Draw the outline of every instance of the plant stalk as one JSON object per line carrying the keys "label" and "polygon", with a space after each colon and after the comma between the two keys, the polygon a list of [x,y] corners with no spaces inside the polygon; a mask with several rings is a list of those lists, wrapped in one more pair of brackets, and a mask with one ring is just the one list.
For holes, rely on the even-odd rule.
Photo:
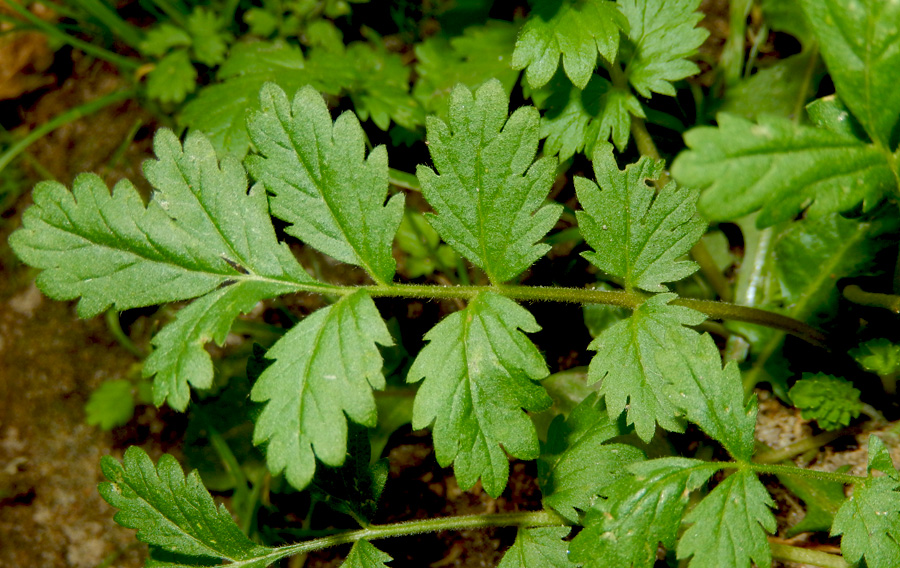
{"label": "plant stalk", "polygon": [[896,314],[900,314],[900,295],[895,295],[879,293],[869,292],[862,290],[858,285],[847,285],[843,291],[843,296],[848,300],[854,303],[861,305],[884,308],[889,310]]}
{"label": "plant stalk", "polygon": [[815,565],[824,568],[850,568],[850,565],[840,556],[816,550],[805,548],[792,546],[780,543],[770,542],[770,546],[773,558],[780,560],[803,564]]}

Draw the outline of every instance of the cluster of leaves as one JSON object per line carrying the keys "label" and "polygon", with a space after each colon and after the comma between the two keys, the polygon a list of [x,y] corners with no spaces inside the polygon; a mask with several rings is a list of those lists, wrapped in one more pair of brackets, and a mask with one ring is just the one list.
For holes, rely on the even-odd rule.
{"label": "cluster of leaves", "polygon": [[[78,301],[78,315],[191,300],[156,336],[142,373],[153,380],[152,401],[185,411],[194,391],[211,389],[215,371],[205,344],[223,344],[236,318],[264,300],[297,292],[321,294],[331,301],[273,341],[248,393],[261,410],[252,416],[254,444],[264,447],[267,469],[297,489],[308,489],[365,524],[385,483],[384,463],[370,465],[366,432],[384,418],[375,393],[387,388],[387,350],[397,342],[373,300],[379,297],[453,297],[468,302],[429,330],[404,379],[418,385],[409,418],[414,428],[431,428],[438,464],[453,467],[460,486],[498,496],[507,485],[510,457],[537,461],[544,506],[555,513],[556,526],[524,526],[500,566],[654,566],[660,544],[690,567],[772,565],[773,501],[757,474],[776,471],[754,462],[757,403],[751,387],[763,380],[826,429],[847,425],[860,411],[859,391],[845,379],[822,375],[788,384],[808,363],[785,364],[784,332],[729,323],[728,353],[750,352],[723,365],[719,347],[703,327],[712,305],[683,297],[700,266],[684,257],[698,246],[710,220],[735,222],[745,245],[734,294],[738,303],[772,311],[764,322],[831,324],[838,309],[836,279],[864,274],[878,278],[875,259],[897,236],[896,210],[882,198],[898,191],[900,98],[895,91],[900,10],[896,4],[857,0],[798,0],[792,15],[804,42],[818,46],[838,93],[807,105],[808,117],[719,115],[716,126],[699,126],[684,135],[689,149],[675,159],[670,182],[664,162],[645,156],[621,168],[613,149],[625,150],[653,110],[651,96],[676,94],[675,84],[699,69],[688,59],[704,40],[697,0],[535,1],[525,23],[488,21],[452,38],[437,36],[415,45],[416,74],[375,37],[345,45],[333,21],[304,22],[305,50],[278,37],[232,44],[225,60],[215,54],[232,40],[220,31],[173,42],[184,30],[163,23],[146,38],[163,60],[169,56],[219,66],[214,82],[184,106],[179,119],[191,129],[182,142],[171,130],[158,131],[144,173],[155,191],[146,205],[128,180],[109,190],[95,174],[79,175],[70,191],[57,182],[42,182],[10,243],[21,259],[42,271],[37,284],[52,298]],[[223,508],[216,508],[196,473],[186,476],[169,456],[154,464],[142,451],[130,448],[122,463],[104,458],[103,497],[120,510],[115,519],[149,543],[157,566],[200,566],[215,561],[261,567],[308,548],[263,546],[248,539]],[[900,564],[900,476],[880,438],[872,436],[867,477],[815,474],[784,466],[776,472],[809,504],[810,528],[840,535],[845,560],[882,568]],[[596,326],[586,383],[600,385],[552,421],[543,441],[531,417],[555,402],[542,383],[551,369],[528,335],[541,330],[534,314],[515,301],[561,299],[619,304],[633,309]],[[551,249],[544,239],[565,213],[575,220],[583,257],[611,290],[525,288],[516,283]],[[406,211],[403,192],[391,192],[387,147],[368,148],[360,119],[413,132],[424,125],[432,165],[419,165],[415,175],[431,214]],[[273,216],[287,235],[340,262],[361,268],[373,284],[343,287],[309,274],[274,230]],[[660,432],[683,432],[690,423],[731,457],[730,462],[648,452]],[[561,165],[579,152],[591,159],[594,178],[573,177],[579,209],[572,216],[548,197]],[[395,238],[409,277],[477,271],[489,285],[454,288],[398,283]],[[896,375],[897,351],[878,338],[859,349],[860,365],[881,375]],[[377,527],[336,542],[356,542],[344,565],[377,568],[391,559],[361,537],[378,537]],[[723,108],[739,109],[761,84],[751,76],[732,85]],[[291,27],[251,9],[245,16],[257,34],[274,36]],[[355,110],[333,118],[321,94],[348,95]],[[519,69],[534,106],[508,109]],[[853,496],[815,500],[852,482]],[[806,103],[808,83],[781,96]],[[584,527],[570,542],[568,524]]]}

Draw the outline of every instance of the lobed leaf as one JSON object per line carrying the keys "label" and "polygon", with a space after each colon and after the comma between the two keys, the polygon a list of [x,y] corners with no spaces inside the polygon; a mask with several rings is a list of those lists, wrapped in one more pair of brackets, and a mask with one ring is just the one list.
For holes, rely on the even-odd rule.
{"label": "lobed leaf", "polygon": [[693,568],[718,568],[725,566],[736,568],[751,568],[751,562],[759,568],[769,568],[771,564],[771,552],[766,533],[775,533],[776,520],[771,510],[776,505],[754,471],[741,469],[721,481],[685,518],[685,522],[693,523],[679,540],[677,548],[677,558],[682,559],[691,558],[688,567]]}
{"label": "lobed leaf", "polygon": [[828,68],[838,94],[864,127],[870,138],[879,145],[889,147],[897,143],[892,137],[900,115],[900,92],[896,87],[900,74],[900,5],[894,2],[879,0],[801,0],[802,6]]}
{"label": "lobed leaf", "polygon": [[578,523],[579,515],[576,509],[587,510],[601,490],[623,474],[627,465],[643,459],[643,453],[635,447],[625,444],[608,444],[609,440],[621,434],[617,422],[610,419],[602,398],[592,393],[565,418],[559,414],[550,425],[546,444],[542,446],[541,456],[538,462],[538,477],[545,506],[551,507],[572,523]]}
{"label": "lobed leaf", "polygon": [[436,171],[421,165],[416,170],[425,197],[437,214],[429,216],[429,221],[447,243],[486,272],[492,282],[501,283],[514,278],[547,252],[549,244],[535,245],[555,224],[563,208],[558,204],[543,204],[554,180],[555,159],[543,158],[534,163],[538,142],[539,115],[533,107],[521,107],[508,117],[508,98],[499,82],[494,80],[483,84],[474,94],[463,85],[456,86],[451,96],[449,125],[438,118],[430,117],[427,123],[429,149]]}
{"label": "lobed leaf", "polygon": [[585,568],[605,568],[609,566],[624,566],[636,568],[652,568],[655,564],[659,543],[669,549],[674,547],[683,515],[688,504],[690,493],[705,483],[715,470],[708,462],[676,457],[639,462],[627,467],[631,474],[618,480],[604,490],[605,500],[601,500],[589,511],[584,523],[584,529],[570,542],[570,559],[583,563]]}
{"label": "lobed leaf", "polygon": [[424,336],[428,343],[421,351],[410,369],[407,381],[414,382],[425,379],[416,396],[413,411],[413,428],[418,429],[432,425],[437,460],[444,468],[452,462],[460,487],[469,488],[481,477],[486,493],[496,497],[504,489],[508,475],[508,454],[521,459],[536,459],[540,453],[534,424],[522,410],[539,411],[549,407],[552,401],[537,381],[547,376],[546,363],[536,348],[519,329],[531,333],[540,329],[530,312],[510,300],[490,292],[484,292],[471,301],[465,310],[451,314]]}
{"label": "lobed leaf", "polygon": [[143,449],[133,446],[128,448],[121,463],[108,455],[101,459],[101,468],[108,481],[99,485],[99,493],[111,505],[119,509],[114,518],[117,523],[127,528],[138,529],[137,539],[179,557],[181,566],[207,565],[212,560],[249,568],[263,568],[275,562],[277,557],[268,557],[275,549],[258,545],[245,536],[223,505],[217,508],[196,471],[186,477],[175,458],[167,454],[163,455],[155,466]]}
{"label": "lobed leaf", "polygon": [[342,568],[388,568],[385,563],[391,561],[392,557],[378,549],[366,540],[361,539],[354,544],[345,560],[341,565]]}
{"label": "lobed leaf", "polygon": [[796,382],[788,393],[795,407],[801,410],[803,418],[807,420],[815,420],[823,430],[835,430],[848,426],[851,420],[859,416],[863,406],[859,398],[861,392],[853,387],[852,383],[842,378],[825,374],[807,375],[804,378]]}
{"label": "lobed leaf", "polygon": [[657,194],[646,182],[658,179],[665,166],[646,157],[620,171],[612,154],[612,146],[607,143],[596,146],[593,159],[594,173],[600,186],[586,178],[575,177],[575,186],[578,199],[583,209],[576,213],[580,232],[594,251],[582,253],[585,258],[605,272],[624,279],[626,289],[638,288],[654,292],[667,291],[662,282],[681,280],[696,271],[698,267],[693,261],[680,260],[700,238],[707,226],[695,213],[696,191],[669,184]]}
{"label": "lobed leaf", "polygon": [[571,531],[571,527],[563,527],[519,528],[514,544],[507,550],[497,568],[563,568],[578,566],[568,558],[568,543],[563,540]]}
{"label": "lobed leaf", "polygon": [[517,40],[511,63],[514,69],[526,69],[525,77],[532,88],[541,87],[551,79],[556,72],[561,56],[565,73],[576,86],[583,89],[597,66],[598,53],[607,61],[615,61],[619,44],[619,31],[628,29],[628,23],[613,2],[605,0],[532,0],[532,10]]}
{"label": "lobed leaf", "polygon": [[384,146],[377,147],[365,158],[365,138],[357,118],[350,112],[342,114],[334,123],[321,95],[313,88],[308,86],[300,90],[291,102],[280,87],[269,84],[260,92],[262,110],[250,114],[248,125],[251,137],[260,154],[247,157],[247,166],[252,175],[264,184],[269,193],[272,213],[290,224],[284,230],[336,259],[364,268],[376,282],[384,283],[392,280],[395,268],[392,252],[392,242],[403,213],[403,194],[397,194],[384,204],[388,191],[387,155]]}
{"label": "lobed leaf", "polygon": [[685,134],[685,140],[690,149],[680,154],[672,165],[673,176],[681,183],[705,189],[700,199],[700,209],[705,216],[714,220],[731,220],[762,208],[758,221],[760,227],[791,219],[806,207],[812,216],[849,210],[862,203],[864,210],[871,209],[886,192],[896,187],[896,181],[882,151],[851,136],[839,134],[828,130],[799,125],[787,119],[763,115],[757,123],[723,113],[718,116],[718,127],[698,127]]}
{"label": "lobed leaf", "polygon": [[269,350],[265,357],[275,360],[262,374],[251,390],[251,401],[267,403],[256,423],[254,444],[266,443],[267,464],[274,475],[284,471],[288,482],[300,490],[308,485],[316,468],[315,458],[332,467],[340,466],[345,462],[348,434],[347,417],[362,426],[374,427],[377,420],[373,389],[383,389],[382,358],[376,344],[393,345],[393,340],[370,297],[363,291],[358,291],[330,306],[315,312],[296,325]]}

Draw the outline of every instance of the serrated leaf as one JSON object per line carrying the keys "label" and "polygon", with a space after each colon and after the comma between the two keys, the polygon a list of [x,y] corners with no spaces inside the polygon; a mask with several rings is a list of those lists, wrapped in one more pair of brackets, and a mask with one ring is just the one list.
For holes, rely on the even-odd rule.
{"label": "serrated leaf", "polygon": [[556,527],[524,528],[518,530],[515,542],[506,552],[497,568],[568,568],[578,566],[568,559],[568,543],[562,540],[571,532],[571,527]]}
{"label": "serrated leaf", "polygon": [[186,104],[178,117],[179,124],[199,130],[207,134],[217,151],[240,158],[244,157],[250,144],[246,121],[247,111],[259,109],[259,91],[266,82],[274,82],[287,92],[292,93],[310,81],[309,73],[305,71],[305,62],[300,49],[280,41],[261,42],[239,43],[233,46],[228,57],[218,70],[217,78],[218,82],[203,88],[196,97]]}
{"label": "serrated leaf", "polygon": [[838,94],[865,128],[870,137],[882,146],[890,147],[891,136],[900,115],[900,92],[896,87],[900,72],[900,3],[881,0],[802,0],[802,6],[812,29],[818,40],[820,49],[835,85]]}
{"label": "serrated leaf", "polygon": [[627,18],[629,25],[627,35],[633,46],[633,54],[627,62],[625,72],[630,83],[643,97],[650,98],[653,92],[674,96],[676,91],[671,83],[680,80],[697,73],[699,69],[696,64],[686,59],[694,54],[709,34],[708,30],[695,26],[704,17],[697,10],[701,0],[688,0],[675,2],[668,0],[619,0],[618,6]]}
{"label": "serrated leaf", "polygon": [[851,420],[859,416],[863,405],[859,398],[860,391],[854,388],[850,382],[842,378],[824,374],[805,375],[803,379],[796,382],[789,392],[790,397],[796,408],[800,409],[804,420],[816,420],[820,427],[825,430],[835,430],[848,426]]}
{"label": "serrated leaf", "polygon": [[[852,496],[838,510],[831,532],[832,536],[841,535],[841,550],[846,561],[856,564],[864,558],[869,568],[890,568],[900,565],[900,525],[897,521],[900,515],[900,476],[894,466],[889,453],[880,439],[873,435],[869,439],[869,477],[864,481],[855,485]],[[874,468],[886,474],[880,477],[873,477],[871,473]]]}
{"label": "serrated leaf", "polygon": [[465,310],[451,314],[424,336],[429,343],[420,352],[408,374],[408,383],[425,379],[416,396],[413,411],[413,428],[418,429],[432,425],[437,460],[444,467],[453,462],[459,486],[468,489],[480,478],[488,495],[497,497],[505,487],[509,468],[506,453],[521,459],[535,459],[540,451],[534,425],[523,410],[538,411],[548,407],[552,401],[537,381],[548,376],[546,363],[534,345],[520,330],[531,333],[540,329],[530,312],[508,299],[490,292],[484,292],[471,301]]}
{"label": "serrated leaf", "polygon": [[118,379],[106,381],[92,392],[84,408],[86,417],[85,422],[90,425],[96,425],[105,430],[109,430],[127,423],[133,417],[135,404],[133,390],[134,386],[131,380]]}
{"label": "serrated leaf", "polygon": [[114,518],[117,523],[127,528],[138,529],[137,539],[178,556],[184,566],[208,565],[210,559],[236,566],[262,568],[275,562],[277,558],[265,558],[275,550],[255,544],[244,535],[223,505],[217,508],[196,471],[186,477],[178,463],[171,455],[164,454],[155,466],[143,449],[133,446],[127,450],[122,463],[108,456],[102,457],[101,468],[108,481],[99,484],[99,492],[110,505],[119,509]]}
{"label": "serrated leaf", "polygon": [[247,166],[252,175],[264,184],[270,195],[272,214],[289,223],[285,231],[338,260],[362,267],[379,283],[391,282],[396,265],[392,255],[392,242],[403,213],[404,194],[395,194],[385,206],[388,189],[387,153],[383,146],[376,147],[365,157],[365,137],[357,119],[351,112],[343,113],[334,123],[322,97],[314,88],[308,86],[300,90],[290,103],[284,91],[275,85],[267,84],[260,93],[262,109],[251,114],[248,123],[250,134],[260,154],[247,157]]}
{"label": "serrated leaf", "polygon": [[766,534],[776,531],[776,521],[771,509],[776,505],[754,471],[741,469],[727,477],[687,515],[684,522],[693,523],[680,539],[677,548],[677,558],[682,559],[691,558],[689,568],[751,568],[751,561],[759,568],[769,568],[771,564],[771,552]]}
{"label": "serrated leaf", "polygon": [[890,375],[900,372],[900,345],[895,344],[885,338],[878,338],[873,340],[869,340],[850,352],[856,361],[866,370],[881,375]]}
{"label": "serrated leaf", "polygon": [[630,91],[616,88],[607,80],[594,73],[583,91],[565,82],[555,80],[551,83],[552,93],[543,105],[546,110],[541,120],[541,137],[546,139],[543,152],[551,155],[558,152],[560,161],[567,160],[578,151],[592,156],[598,143],[612,139],[619,151],[624,151],[630,138],[631,115],[644,118],[645,114],[638,100]]}
{"label": "serrated leaf", "polygon": [[639,437],[646,442],[654,435],[656,423],[670,431],[683,431],[683,422],[677,417],[680,413],[668,389],[671,373],[691,373],[682,361],[674,361],[675,367],[666,370],[665,376],[659,366],[660,354],[675,347],[675,336],[683,337],[682,345],[696,341],[697,332],[684,326],[697,325],[705,320],[705,316],[691,309],[667,304],[677,296],[673,294],[659,294],[649,298],[637,308],[631,316],[607,329],[590,344],[588,348],[597,351],[589,366],[588,383],[602,380],[600,391],[605,399],[610,418],[614,419],[627,407],[627,423],[633,424]]}
{"label": "serrated leaf", "polygon": [[625,444],[606,444],[610,439],[621,434],[616,421],[610,419],[602,398],[593,393],[569,413],[568,419],[559,414],[551,423],[538,465],[538,477],[545,506],[551,507],[572,523],[579,523],[579,515],[576,509],[587,510],[601,490],[623,474],[627,464],[641,460],[644,456],[640,450]]}
{"label": "serrated leaf", "polygon": [[597,66],[598,53],[607,61],[614,61],[618,51],[620,30],[628,30],[627,22],[614,3],[606,0],[586,0],[578,2],[571,0],[532,0],[532,10],[518,38],[512,58],[512,68],[517,69],[526,69],[525,77],[532,88],[541,87],[551,79],[556,71],[561,57],[566,74],[577,87],[584,88]]}
{"label": "serrated leaf", "polygon": [[430,116],[427,124],[429,149],[436,171],[421,165],[417,167],[417,176],[422,185],[424,195],[437,214],[429,216],[430,223],[447,243],[486,272],[492,282],[501,283],[514,278],[547,252],[549,245],[535,243],[551,229],[563,211],[559,204],[544,204],[555,175],[555,159],[543,158],[534,163],[538,140],[539,115],[533,107],[521,107],[508,117],[509,101],[499,81],[488,81],[474,93],[462,85],[456,86],[451,97],[449,124]]}
{"label": "serrated leaf", "polygon": [[119,182],[111,193],[98,176],[83,173],[76,179],[71,193],[55,181],[37,185],[34,194],[34,205],[24,215],[22,228],[9,237],[12,248],[27,264],[45,270],[38,278],[39,287],[52,298],[66,300],[81,297],[77,310],[81,317],[91,317],[113,306],[120,310],[198,297],[230,282],[268,282],[285,292],[292,289],[291,282],[314,282],[297,263],[285,245],[278,245],[267,212],[266,195],[259,187],[247,194],[246,175],[237,161],[225,159],[220,167],[208,142],[199,133],[187,136],[184,152],[171,130],[162,130],[157,134],[155,146],[161,160],[149,164],[147,172],[156,191],[146,208],[135,188],[127,181]]}
{"label": "serrated leaf", "polygon": [[221,30],[222,23],[218,15],[212,11],[208,11],[202,7],[196,7],[185,20],[185,28],[190,34],[192,39],[191,46],[196,60],[205,65],[211,67],[219,64],[224,61],[228,45],[233,38],[230,33]]}
{"label": "serrated leaf", "polygon": [[707,225],[695,214],[696,190],[669,184],[657,193],[645,182],[658,179],[665,165],[645,157],[621,171],[618,167],[609,144],[599,144],[595,150],[593,158],[594,172],[599,185],[585,178],[575,177],[575,188],[582,210],[576,213],[580,231],[594,251],[582,253],[585,258],[605,272],[624,279],[626,289],[637,288],[653,292],[668,291],[662,283],[683,279],[698,270],[695,262],[679,259],[699,240]]}
{"label": "serrated leaf", "polygon": [[745,404],[741,375],[736,363],[730,363],[723,368],[718,347],[708,334],[701,335],[682,333],[671,335],[667,349],[659,351],[657,362],[660,368],[667,370],[666,377],[669,382],[668,393],[670,399],[689,421],[698,425],[706,434],[720,442],[736,460],[749,461],[754,453],[757,406],[755,397]]}
{"label": "serrated leaf", "polygon": [[677,458],[665,458],[632,464],[628,469],[631,474],[619,480],[604,490],[605,500],[598,502],[585,519],[584,528],[570,543],[570,558],[577,562],[583,562],[585,568],[606,568],[610,566],[624,566],[636,568],[652,568],[655,564],[659,543],[670,550],[674,547],[682,517],[688,504],[690,493],[704,484],[715,471],[711,464],[697,460]]}
{"label": "serrated leaf", "polygon": [[197,72],[191,61],[186,49],[177,49],[163,56],[147,75],[147,96],[163,103],[182,103],[187,95],[196,89]]}
{"label": "serrated leaf", "polygon": [[789,120],[772,116],[762,116],[757,123],[723,113],[718,116],[718,127],[698,127],[685,134],[685,140],[690,149],[680,154],[673,163],[672,174],[681,183],[705,189],[700,200],[701,213],[712,220],[731,220],[761,208],[758,226],[768,226],[793,218],[806,207],[811,215],[845,211],[862,203],[865,210],[871,209],[886,192],[897,186],[884,154],[870,144],[866,144],[853,137],[842,135],[823,129],[799,125]]}
{"label": "serrated leaf", "polygon": [[158,57],[163,55],[173,48],[190,46],[191,38],[184,30],[169,23],[162,23],[151,27],[147,30],[144,38],[139,47],[142,54],[155,57]]}
{"label": "serrated leaf", "polygon": [[361,539],[354,544],[345,560],[341,565],[342,568],[388,568],[385,563],[391,561],[392,557],[378,549],[366,540]]}
{"label": "serrated leaf", "polygon": [[332,305],[314,312],[294,327],[267,352],[266,357],[274,360],[253,386],[250,400],[267,403],[256,423],[254,444],[266,443],[267,464],[274,474],[284,471],[289,483],[300,490],[308,485],[316,468],[315,457],[328,466],[337,467],[345,462],[347,442],[347,417],[358,424],[372,428],[378,422],[372,389],[383,389],[382,358],[376,344],[392,346],[393,340],[370,297],[363,291],[357,291]]}

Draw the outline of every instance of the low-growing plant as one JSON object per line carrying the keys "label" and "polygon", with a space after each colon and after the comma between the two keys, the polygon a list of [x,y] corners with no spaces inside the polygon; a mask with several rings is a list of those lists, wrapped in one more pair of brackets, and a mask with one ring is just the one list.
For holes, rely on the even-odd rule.
{"label": "low-growing plant", "polygon": [[[355,542],[343,566],[373,568],[392,560],[370,542],[387,537],[470,527],[517,526],[518,536],[499,566],[649,566],[686,562],[689,567],[771,566],[773,558],[828,567],[859,564],[877,568],[900,566],[900,476],[881,437],[869,437],[866,476],[809,469],[782,462],[818,446],[758,451],[756,386],[763,381],[826,429],[843,428],[865,408],[850,380],[864,376],[845,353],[853,343],[858,360],[890,389],[896,380],[895,346],[869,329],[829,337],[819,330],[839,324],[837,279],[862,276],[843,300],[849,311],[895,306],[891,283],[876,293],[862,289],[893,279],[881,261],[896,251],[900,116],[900,4],[873,0],[762,2],[772,26],[795,33],[806,74],[767,115],[739,116],[747,101],[765,91],[756,78],[722,64],[723,109],[715,124],[690,130],[669,176],[644,119],[675,127],[681,118],[651,107],[652,94],[677,95],[675,84],[699,69],[689,60],[705,38],[695,0],[535,2],[506,60],[524,72],[523,88],[538,107],[509,108],[515,72],[487,81],[462,42],[451,93],[428,98],[427,141],[431,165],[419,165],[413,178],[389,171],[387,147],[366,148],[366,134],[353,111],[333,118],[316,84],[285,92],[303,73],[264,84],[244,122],[223,133],[198,117],[183,140],[162,128],[143,172],[155,191],[146,205],[128,180],[110,190],[92,173],[76,177],[71,191],[57,182],[42,182],[10,243],[19,258],[41,270],[37,285],[52,298],[78,301],[79,316],[191,300],[155,337],[142,374],[153,379],[152,402],[183,411],[215,382],[207,342],[223,344],[237,316],[272,298],[299,293],[320,295],[329,303],[274,337],[250,359],[250,382],[226,417],[253,422],[252,442],[264,449],[266,469],[297,490],[309,490],[359,522],[362,528],[277,547],[246,535],[254,510],[248,480],[221,435],[214,444],[234,474],[239,525],[223,506],[218,507],[196,473],[187,475],[170,455],[154,463],[142,449],[129,448],[122,462],[104,457],[102,496],[119,511],[115,520],[151,546],[152,566],[268,566],[290,555]],[[544,510],[419,520],[387,525],[369,524],[387,477],[384,462],[371,463],[368,435],[385,415],[387,376],[418,386],[410,415],[390,420],[431,429],[437,462],[453,468],[460,487],[501,495],[509,478],[509,459],[537,460]],[[584,387],[565,392],[573,407],[551,419],[543,440],[532,418],[556,403],[542,383],[553,371],[529,335],[542,329],[527,306],[541,301],[587,305],[593,355]],[[461,306],[429,330],[411,366],[376,304],[378,298],[453,299]],[[840,535],[841,556],[776,540],[775,502],[760,477],[773,475],[807,504],[807,518],[796,529]],[[546,241],[576,243],[598,286],[526,286],[527,272],[552,249]],[[286,244],[290,238],[366,273],[367,283],[343,286],[312,275]],[[593,176],[573,175],[577,211],[547,197],[576,152],[591,158]],[[820,52],[836,90],[804,108]],[[658,449],[652,441],[692,429],[705,450]],[[409,276],[440,274],[444,285],[397,280],[397,256],[409,261]],[[398,186],[419,189],[431,213],[408,211]],[[734,263],[727,233],[740,235],[743,253],[733,286],[724,273]],[[624,153],[633,139],[643,156],[621,168],[611,140]],[[192,404],[214,438],[222,427],[200,401]],[[509,22],[469,30],[458,39],[492,37]],[[358,114],[386,129],[378,115],[367,103],[354,100]],[[425,42],[415,49],[423,66],[440,52]],[[846,370],[824,370],[807,355],[811,351]],[[798,63],[787,58],[760,72],[789,71]],[[221,82],[222,94],[242,75]]]}

